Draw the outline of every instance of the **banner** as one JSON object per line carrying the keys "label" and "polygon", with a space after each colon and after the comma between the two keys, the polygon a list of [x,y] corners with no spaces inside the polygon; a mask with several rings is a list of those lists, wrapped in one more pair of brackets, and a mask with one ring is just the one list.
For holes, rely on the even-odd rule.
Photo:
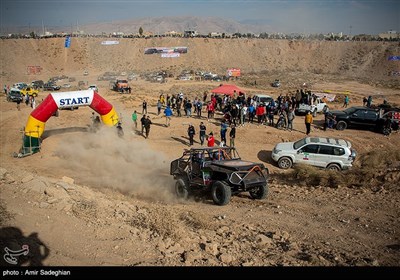
{"label": "banner", "polygon": [[188,52],[188,48],[186,47],[148,47],[150,48],[145,48],[144,53],[145,54],[150,54],[167,53],[186,53]]}
{"label": "banner", "polygon": [[163,57],[168,57],[166,58],[170,57],[171,58],[176,57],[180,57],[180,53],[163,53],[162,52],[161,57],[165,58]]}
{"label": "banner", "polygon": [[29,75],[33,74],[34,75],[41,74],[42,67],[40,66],[27,66],[27,74]]}
{"label": "banner", "polygon": [[227,76],[230,77],[240,77],[241,75],[241,70],[238,68],[229,68],[231,69],[227,69]]}
{"label": "banner", "polygon": [[115,45],[119,44],[119,41],[103,41],[102,40],[101,45]]}

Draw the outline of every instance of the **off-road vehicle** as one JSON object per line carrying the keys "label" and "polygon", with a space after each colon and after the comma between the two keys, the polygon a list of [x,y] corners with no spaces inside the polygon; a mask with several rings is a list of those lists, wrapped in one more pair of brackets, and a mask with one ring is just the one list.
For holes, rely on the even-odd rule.
{"label": "off-road vehicle", "polygon": [[190,195],[196,196],[210,194],[215,204],[220,205],[225,205],[229,203],[231,196],[243,192],[249,192],[252,199],[262,199],[266,197],[268,193],[267,179],[269,172],[267,168],[261,163],[256,163],[242,160],[234,147],[208,147],[206,148],[196,148],[186,149],[181,157],[171,162],[170,169],[170,173],[176,179],[175,188],[176,195],[181,198],[186,199]]}

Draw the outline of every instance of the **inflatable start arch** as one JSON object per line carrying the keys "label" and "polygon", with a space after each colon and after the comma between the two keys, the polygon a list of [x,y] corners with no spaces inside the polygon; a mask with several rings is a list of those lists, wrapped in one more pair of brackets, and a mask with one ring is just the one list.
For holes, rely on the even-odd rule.
{"label": "inflatable start arch", "polygon": [[84,106],[88,106],[99,114],[103,123],[109,126],[113,126],[118,124],[118,116],[113,106],[92,89],[87,90],[64,92],[56,92],[50,93],[38,107],[31,113],[25,126],[22,150],[22,156],[32,154],[38,152],[40,148],[40,138],[44,131],[46,122],[51,116],[55,115],[58,109]]}

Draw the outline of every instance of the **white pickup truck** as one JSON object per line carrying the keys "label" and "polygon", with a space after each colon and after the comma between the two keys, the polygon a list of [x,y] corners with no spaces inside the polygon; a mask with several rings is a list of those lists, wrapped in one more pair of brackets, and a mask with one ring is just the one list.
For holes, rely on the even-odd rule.
{"label": "white pickup truck", "polygon": [[321,102],[323,101],[319,98],[317,98],[313,104],[313,105],[304,104],[304,103],[299,104],[299,107],[295,109],[295,114],[304,114],[308,111],[310,111],[314,117],[317,116],[317,113],[320,113],[324,111],[324,108],[328,105],[324,102]]}

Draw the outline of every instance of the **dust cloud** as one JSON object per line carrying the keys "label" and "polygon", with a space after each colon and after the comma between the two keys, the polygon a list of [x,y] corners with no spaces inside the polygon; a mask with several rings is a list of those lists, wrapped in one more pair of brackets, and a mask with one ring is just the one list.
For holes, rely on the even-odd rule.
{"label": "dust cloud", "polygon": [[119,190],[123,193],[146,199],[167,202],[172,202],[176,200],[173,191],[174,181],[169,172],[170,161],[161,153],[153,150],[142,140],[141,136],[132,134],[130,130],[125,128],[125,134],[122,138],[118,137],[116,128],[112,127],[102,127],[95,133],[78,133],[73,137],[64,138],[59,142],[60,148],[55,155],[60,159],[61,167],[65,169],[66,173],[72,174],[77,183],[87,185],[91,187],[110,188]]}

